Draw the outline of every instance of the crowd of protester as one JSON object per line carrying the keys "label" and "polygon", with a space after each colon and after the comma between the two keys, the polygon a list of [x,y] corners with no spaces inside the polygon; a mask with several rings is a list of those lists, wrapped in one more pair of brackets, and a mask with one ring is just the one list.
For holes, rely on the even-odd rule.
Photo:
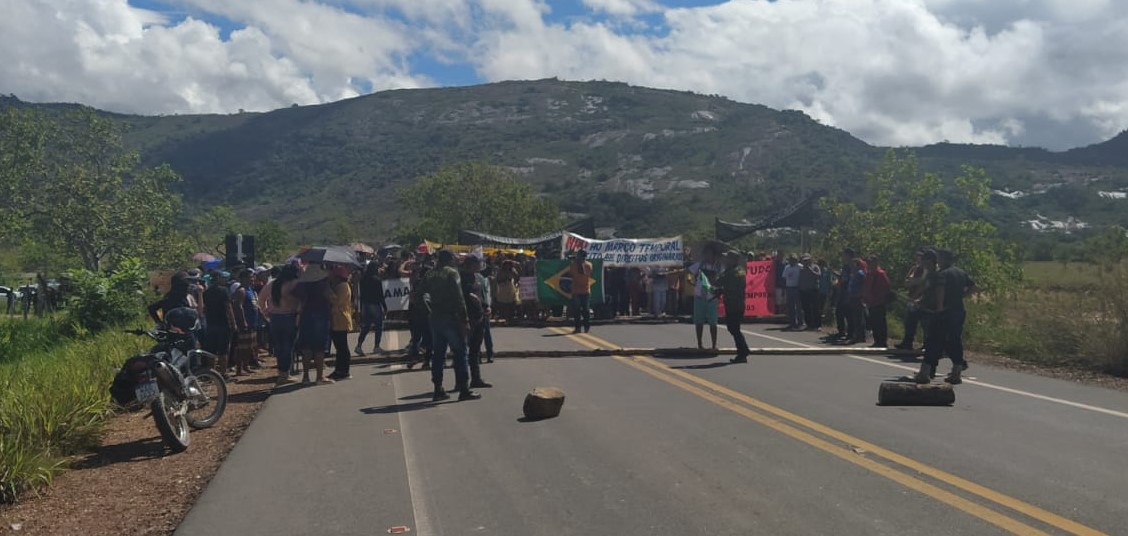
{"label": "crowd of protester", "polygon": [[[371,354],[381,354],[385,320],[391,315],[407,324],[410,337],[405,349],[411,363],[431,370],[435,401],[449,398],[442,384],[448,349],[453,357],[455,388],[461,401],[480,397],[472,389],[492,387],[482,377],[481,364],[493,362],[494,348],[490,326],[493,320],[513,325],[565,314],[572,317],[575,334],[591,330],[591,316],[692,316],[698,347],[704,349],[704,326],[708,325],[712,350],[717,348],[718,303],[725,303],[725,325],[737,345],[736,363],[747,362],[748,348],[740,329],[744,314],[745,261],[772,261],[776,291],[776,312],[787,318],[786,330],[820,330],[826,317],[833,317],[836,331],[823,338],[831,344],[888,347],[887,310],[897,297],[877,254],[861,255],[849,248],[842,251],[840,270],[832,270],[826,261],[808,255],[762,254],[722,251],[717,244],[704,249],[698,261],[686,249],[681,267],[608,267],[603,271],[604,299],[602,304],[589,304],[588,283],[595,275],[583,249],[568,253],[574,300],[566,309],[543,307],[527,290],[536,276],[536,256],[523,251],[460,255],[445,249],[432,254],[406,252],[364,260],[363,267],[303,262],[294,257],[281,266],[231,267],[231,271],[191,269],[173,274],[168,292],[148,310],[157,323],[171,308],[191,307],[200,313],[200,346],[218,356],[217,368],[226,376],[241,376],[263,367],[262,357],[275,357],[278,386],[294,383],[301,362],[302,383],[324,385],[349,378],[352,356],[366,356],[365,347],[371,335]],[[923,330],[925,362],[914,380],[924,383],[934,378],[940,357],[945,354],[954,362],[946,381],[960,384],[963,369],[962,333],[966,314],[962,301],[976,286],[947,251],[921,247],[903,281],[906,291],[905,336],[895,348],[912,351],[918,329]],[[407,310],[390,313],[385,288],[388,279],[407,279],[409,291]],[[335,370],[326,374],[325,359],[332,352]],[[350,349],[348,336],[359,330],[358,342]]]}

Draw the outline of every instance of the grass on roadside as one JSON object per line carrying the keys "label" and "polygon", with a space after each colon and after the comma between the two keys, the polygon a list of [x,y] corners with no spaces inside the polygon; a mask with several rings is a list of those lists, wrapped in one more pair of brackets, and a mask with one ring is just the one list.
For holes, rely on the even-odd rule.
{"label": "grass on roadside", "polygon": [[[68,342],[0,362],[0,502],[13,502],[22,494],[49,484],[53,477],[65,468],[67,456],[96,445],[106,420],[114,409],[107,390],[116,370],[127,357],[144,349],[147,345],[143,339],[125,334],[108,331],[86,339]],[[39,335],[27,337],[37,341]],[[52,328],[39,326],[47,332]]]}

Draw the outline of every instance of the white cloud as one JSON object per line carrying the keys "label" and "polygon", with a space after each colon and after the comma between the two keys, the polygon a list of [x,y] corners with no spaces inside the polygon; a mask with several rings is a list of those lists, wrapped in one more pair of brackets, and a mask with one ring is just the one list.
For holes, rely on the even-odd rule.
{"label": "white cloud", "polygon": [[[957,22],[935,14],[923,0],[792,0],[775,2],[733,1],[709,7],[666,10],[667,33],[659,36],[628,32],[597,22],[550,25],[542,29],[485,31],[475,55],[480,73],[489,80],[559,75],[566,78],[624,80],[635,84],[722,94],[740,100],[803,110],[825,123],[838,126],[876,144],[915,145],[945,140],[984,143],[1038,143],[1058,148],[1111,136],[1128,125],[1125,107],[1127,74],[1116,65],[1128,65],[1128,35],[1123,18],[1108,18],[1125,10],[1099,0],[1084,1],[1078,11],[1066,14],[1065,2],[1039,2],[1039,17],[1068,17],[1069,23],[1056,19],[1014,17],[993,21],[1002,26],[992,31],[976,19]],[[1080,120],[1090,125],[1090,140],[1058,139],[1044,129],[1026,129],[1026,123],[1068,123]],[[952,9],[961,0],[951,0],[941,7]]]}
{"label": "white cloud", "polygon": [[311,104],[355,96],[367,90],[432,85],[425,76],[412,74],[402,58],[412,51],[413,42],[404,26],[388,19],[364,17],[333,7],[294,0],[261,0],[251,3],[192,2],[192,7],[243,22],[245,26],[222,40],[218,27],[191,17],[170,25],[165,17],[129,6],[125,0],[61,0],[52,5],[31,0],[0,0],[0,8],[6,15],[0,21],[0,90],[29,100],[79,102],[117,111],[141,113],[230,112],[240,109],[265,110],[296,104]]}
{"label": "white cloud", "polygon": [[641,13],[656,12],[661,10],[661,6],[651,0],[582,0],[584,5],[596,11],[622,16],[632,16]]}
{"label": "white cloud", "polygon": [[[77,101],[119,111],[150,113],[255,110],[334,100],[373,90],[433,85],[443,73],[421,72],[409,62],[420,55],[447,64],[470,64],[484,81],[550,77],[619,80],[639,85],[693,90],[781,108],[795,108],[876,144],[911,145],[940,141],[1008,143],[1062,148],[1101,141],[1128,126],[1128,2],[1085,0],[732,0],[705,7],[667,8],[658,0],[581,0],[585,16],[555,14],[547,0],[170,0],[194,18],[182,19],[131,7],[121,0],[0,0],[0,91],[32,100]],[[240,28],[226,36],[210,22],[220,16]],[[651,29],[656,13],[662,26]]]}

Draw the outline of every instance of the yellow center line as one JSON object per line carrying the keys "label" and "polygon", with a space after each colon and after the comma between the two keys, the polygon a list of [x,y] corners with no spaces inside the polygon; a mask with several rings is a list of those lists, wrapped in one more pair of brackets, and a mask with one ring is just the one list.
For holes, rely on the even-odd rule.
{"label": "yellow center line", "polygon": [[[1101,532],[1048,511],[875,445],[871,443],[823,425],[681,370],[673,369],[664,363],[646,356],[634,356],[631,361],[615,358],[636,368],[645,367],[656,372],[654,376],[684,389],[688,386],[694,389],[694,394],[708,394],[705,398],[735,411],[732,402],[718,396],[723,395],[781,419],[844,443],[865,450],[874,455],[945,483],[1070,533],[1081,535],[1101,535]],[[588,334],[570,336],[574,341],[588,348],[614,348],[618,345]],[[845,457],[836,452],[831,453],[853,462],[859,457],[851,450],[826,443],[832,447],[850,455]],[[994,523],[974,512],[945,500],[945,502]],[[788,435],[819,448],[824,448],[785,431]],[[711,393],[675,379],[680,378],[709,390]],[[932,496],[936,496],[914,485],[905,485]],[[896,473],[926,485],[923,481],[900,473]],[[773,423],[788,426],[766,417],[762,417]],[[807,434],[799,429],[791,429],[801,434]],[[897,471],[880,464],[876,464],[891,471]],[[560,330],[565,334],[569,334],[568,330]],[[713,398],[726,402],[721,404]],[[779,430],[775,425],[768,425],[773,428]]]}

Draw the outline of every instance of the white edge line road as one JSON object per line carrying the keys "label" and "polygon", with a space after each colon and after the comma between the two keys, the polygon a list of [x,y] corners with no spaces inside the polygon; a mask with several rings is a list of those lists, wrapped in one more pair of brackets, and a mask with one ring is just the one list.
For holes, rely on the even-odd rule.
{"label": "white edge line road", "polygon": [[[1128,419],[1128,413],[1047,396],[1039,394],[1006,387],[975,380],[965,380],[964,384],[971,384],[1000,391],[1068,406],[1126,419]],[[816,348],[818,347],[752,331],[741,330],[746,334],[800,347]],[[849,358],[916,372],[915,368],[857,355],[845,354]]]}
{"label": "white edge line road", "polygon": [[[436,534],[431,525],[428,500],[419,488],[421,476],[418,462],[411,444],[411,434],[404,411],[398,414],[400,436],[404,451],[407,479],[415,526],[413,531],[420,536],[432,536]],[[397,375],[392,374],[392,381],[395,404],[400,403]],[[392,366],[389,370],[394,371],[405,368],[403,364]]]}

